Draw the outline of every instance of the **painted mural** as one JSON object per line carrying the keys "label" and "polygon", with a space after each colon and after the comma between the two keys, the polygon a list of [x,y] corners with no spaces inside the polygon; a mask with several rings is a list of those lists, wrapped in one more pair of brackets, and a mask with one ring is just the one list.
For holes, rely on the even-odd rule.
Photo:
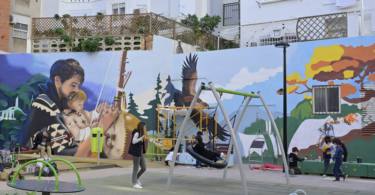
{"label": "painted mural", "polygon": [[124,70],[127,52],[103,52],[93,54],[89,53],[79,54],[26,54],[0,55],[1,68],[0,75],[0,117],[1,130],[0,143],[1,148],[8,147],[11,140],[21,139],[23,145],[27,145],[29,141],[34,139],[37,133],[44,131],[51,131],[53,153],[59,155],[71,155],[83,157],[91,157],[91,129],[95,127],[102,127],[104,131],[104,141],[102,157],[118,159],[129,159],[126,143],[129,143],[129,135],[140,120],[132,114],[125,112],[127,106],[125,88],[132,72]]}
{"label": "painted mural", "polygon": [[[290,141],[288,150],[296,146],[301,150],[300,155],[314,153],[315,157],[322,156],[320,149],[324,144],[323,138],[326,136],[337,137],[350,146],[349,152],[358,153],[350,156],[348,160],[355,160],[360,150],[356,145],[359,141],[366,142],[372,141],[373,133],[366,133],[366,129],[370,129],[375,124],[367,120],[367,124],[364,125],[362,115],[371,104],[374,97],[373,89],[366,89],[365,85],[373,85],[375,80],[375,56],[374,52],[375,46],[374,41],[365,42],[358,37],[359,42],[354,42],[355,38],[343,40],[340,44],[324,44],[325,46],[316,46],[310,55],[310,59],[304,64],[290,69],[297,70],[287,77],[288,93],[292,94],[293,100],[304,98],[291,113],[291,117],[287,120],[295,121],[295,125],[287,131],[294,136],[288,138]],[[312,115],[312,85],[337,85],[341,86],[341,114],[329,115]],[[371,112],[363,117],[371,118]],[[369,153],[369,159],[373,159]]]}
{"label": "painted mural", "polygon": [[[189,54],[176,54],[168,53],[171,40],[155,36],[154,51],[104,52],[90,53],[40,54],[22,54],[0,55],[0,131],[0,148],[8,147],[11,140],[19,138],[25,143],[37,133],[45,128],[52,131],[54,140],[53,150],[55,154],[93,157],[89,133],[92,127],[103,127],[105,131],[105,142],[102,157],[117,159],[131,159],[127,153],[132,131],[140,120],[146,122],[149,140],[147,153],[161,152],[162,142],[154,138],[163,131],[157,127],[166,126],[168,135],[174,127],[179,132],[178,124],[182,124],[183,117],[175,116],[175,123],[165,119],[158,120],[158,105],[167,106],[189,106],[201,82],[213,82],[217,87],[249,93],[261,91],[270,108],[281,136],[283,131],[283,96],[276,93],[283,85],[283,58],[282,51],[272,46],[214,51]],[[322,139],[326,136],[338,137],[345,143],[349,151],[348,161],[352,161],[361,155],[366,162],[375,162],[375,157],[371,157],[370,150],[364,150],[375,146],[374,131],[375,87],[375,41],[374,37],[357,37],[291,44],[287,51],[288,116],[287,135],[289,152],[292,147],[298,147],[301,155],[321,156]],[[281,150],[269,117],[259,99],[252,99],[241,123],[237,135],[241,157],[247,159],[249,154],[255,157],[260,155],[261,151],[248,149],[254,139],[261,138],[265,140],[264,157],[268,163],[280,163]],[[340,85],[341,114],[313,114],[312,88],[316,85]],[[216,121],[208,113],[195,111],[196,116],[188,123],[189,132],[183,134],[184,138],[191,138],[202,125],[196,123],[201,116],[207,116],[208,125],[201,127],[212,134],[214,126],[218,125],[218,143],[228,143],[230,136],[219,107]],[[244,97],[224,93],[221,98],[230,118],[234,118],[243,108]],[[203,91],[196,106],[217,107],[217,103],[211,92]],[[53,75],[62,73],[66,75],[57,79]],[[40,115],[51,120],[40,122]],[[181,149],[188,145],[187,141],[181,143]],[[153,154],[145,157],[155,157]]]}

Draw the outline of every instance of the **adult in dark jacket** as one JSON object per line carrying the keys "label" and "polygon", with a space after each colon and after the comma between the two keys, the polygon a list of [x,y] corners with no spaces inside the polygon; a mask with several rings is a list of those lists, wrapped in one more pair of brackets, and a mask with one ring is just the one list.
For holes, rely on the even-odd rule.
{"label": "adult in dark jacket", "polygon": [[51,143],[51,132],[47,131],[42,132],[38,133],[34,140],[36,148],[42,151],[40,153],[40,158],[44,158],[44,155],[47,150],[48,157],[51,157],[51,146],[49,145],[47,145],[47,143]]}
{"label": "adult in dark jacket", "polygon": [[197,136],[196,139],[195,144],[193,146],[193,150],[205,158],[216,162],[220,164],[224,163],[224,161],[221,157],[220,154],[210,151],[205,148],[205,144],[203,143],[202,138],[201,136]]}
{"label": "adult in dark jacket", "polygon": [[347,158],[348,154],[347,149],[344,143],[342,142],[341,141],[341,145],[344,151],[343,152],[343,162],[346,162],[347,160]]}
{"label": "adult in dark jacket", "polygon": [[[145,136],[144,132],[146,131],[146,124],[143,122],[139,122],[137,128],[132,133],[132,141],[131,141],[128,153],[132,155],[133,163],[133,170],[132,179],[133,187],[136,188],[143,188],[140,181],[139,180],[140,176],[146,171],[146,163],[144,155],[146,152],[145,143]],[[141,166],[141,170],[139,170],[139,166]]]}

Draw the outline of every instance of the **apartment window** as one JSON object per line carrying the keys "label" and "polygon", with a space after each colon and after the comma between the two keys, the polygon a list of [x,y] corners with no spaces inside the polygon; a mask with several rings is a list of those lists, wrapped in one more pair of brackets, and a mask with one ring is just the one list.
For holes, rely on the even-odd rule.
{"label": "apartment window", "polygon": [[124,14],[125,14],[125,3],[120,3],[118,4],[114,4],[112,5],[113,15]]}
{"label": "apartment window", "polygon": [[18,23],[14,25],[13,37],[24,39],[27,39],[28,30],[28,26],[29,25],[25,24]]}
{"label": "apartment window", "polygon": [[236,3],[232,3],[226,4],[223,5],[223,25],[225,26],[234,25],[238,25],[239,23],[239,4],[237,1]]}
{"label": "apartment window", "polygon": [[120,13],[118,14],[125,14],[125,3],[120,3],[119,5],[120,11],[119,9]]}
{"label": "apartment window", "polygon": [[113,15],[117,15],[118,13],[118,4],[114,4],[113,6],[112,4]]}
{"label": "apartment window", "polygon": [[328,85],[324,86],[313,86],[313,114],[340,114],[341,112],[341,91],[340,86],[334,85]]}

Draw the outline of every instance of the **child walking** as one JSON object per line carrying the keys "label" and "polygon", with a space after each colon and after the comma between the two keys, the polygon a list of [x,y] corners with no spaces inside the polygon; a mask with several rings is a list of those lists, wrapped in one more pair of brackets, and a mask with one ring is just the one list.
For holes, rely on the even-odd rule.
{"label": "child walking", "polygon": [[322,149],[323,153],[324,165],[324,169],[323,178],[326,178],[327,177],[326,174],[328,170],[329,166],[331,162],[331,148],[330,146],[332,142],[330,137],[328,136],[325,137],[325,142],[326,144],[324,145]]}
{"label": "child walking", "polygon": [[344,151],[341,145],[341,141],[337,138],[334,138],[332,141],[336,149],[335,154],[333,158],[333,159],[335,162],[334,166],[334,170],[335,180],[332,181],[337,182],[341,181],[340,180],[340,174],[344,175],[343,176],[343,181],[344,179],[344,182],[347,177],[347,175],[343,173],[340,169],[341,163],[342,165],[343,160],[342,155],[343,157],[343,151]]}

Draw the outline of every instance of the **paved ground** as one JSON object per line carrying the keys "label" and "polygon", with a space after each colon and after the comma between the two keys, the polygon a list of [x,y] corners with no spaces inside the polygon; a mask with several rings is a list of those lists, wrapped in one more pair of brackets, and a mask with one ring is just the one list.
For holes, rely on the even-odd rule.
{"label": "paved ground", "polygon": [[[344,182],[332,182],[333,178],[324,179],[319,176],[303,175],[290,178],[293,185],[289,186],[285,185],[285,178],[281,172],[252,170],[245,166],[245,170],[249,194],[271,195],[276,194],[289,194],[299,189],[305,190],[308,195],[337,194],[347,195],[358,194],[362,195],[369,194],[374,194],[375,188],[375,180],[371,179],[350,178]],[[134,189],[131,185],[131,174],[132,170],[130,166],[129,168],[114,168],[102,170],[89,171],[81,173],[83,184],[88,190],[76,194],[83,195],[122,194],[166,194],[166,185],[168,172],[168,168],[149,168],[140,180],[145,189]],[[242,189],[239,172],[238,168],[230,168],[228,171],[228,180],[221,179],[223,170],[195,169],[190,169],[185,166],[177,166],[174,172],[175,174],[173,178],[170,194],[242,194]],[[13,189],[8,187],[5,182],[0,182],[0,194],[10,194],[19,193],[19,195],[27,194],[22,191]],[[68,181],[72,182],[77,180],[74,173],[68,173],[59,175],[60,181]],[[55,179],[53,178],[42,178],[45,179]],[[33,177],[27,179],[37,179]]]}

